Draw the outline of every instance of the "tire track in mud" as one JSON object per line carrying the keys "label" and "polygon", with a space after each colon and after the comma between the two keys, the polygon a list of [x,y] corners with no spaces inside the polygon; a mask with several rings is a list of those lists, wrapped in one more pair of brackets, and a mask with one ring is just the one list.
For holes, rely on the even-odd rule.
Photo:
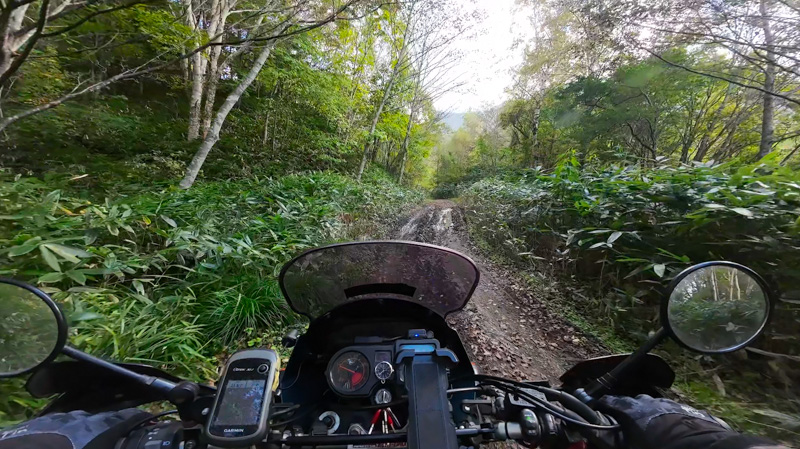
{"label": "tire track in mud", "polygon": [[594,342],[582,335],[567,322],[548,310],[532,293],[504,269],[484,258],[470,242],[463,216],[456,204],[446,200],[434,200],[414,211],[393,236],[397,239],[424,242],[451,248],[472,258],[479,267],[481,274],[480,282],[468,305],[461,311],[448,316],[448,322],[460,335],[473,360],[484,373],[505,376],[522,380],[548,380],[557,385],[559,376],[576,361],[602,353]]}

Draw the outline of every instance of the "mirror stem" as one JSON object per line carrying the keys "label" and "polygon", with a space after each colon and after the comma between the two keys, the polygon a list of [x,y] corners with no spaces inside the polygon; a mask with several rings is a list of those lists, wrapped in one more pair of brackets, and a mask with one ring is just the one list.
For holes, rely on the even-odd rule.
{"label": "mirror stem", "polygon": [[65,346],[61,351],[66,355],[76,360],[88,363],[93,365],[115,373],[119,375],[135,381],[158,391],[166,398],[176,385],[174,383],[158,377],[145,375],[134,372],[110,362],[93,356],[70,346]]}
{"label": "mirror stem", "polygon": [[580,396],[585,401],[590,401],[598,399],[614,389],[618,385],[620,381],[624,380],[630,368],[636,366],[644,360],[648,353],[669,336],[668,331],[662,327],[649,339],[634,352],[610,371],[591,383]]}

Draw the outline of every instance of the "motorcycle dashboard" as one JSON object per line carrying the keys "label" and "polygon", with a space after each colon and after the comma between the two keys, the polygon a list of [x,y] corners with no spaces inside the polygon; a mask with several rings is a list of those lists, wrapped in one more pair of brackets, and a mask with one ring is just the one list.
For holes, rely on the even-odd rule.
{"label": "motorcycle dashboard", "polygon": [[388,383],[393,381],[396,375],[393,363],[394,357],[394,347],[390,345],[356,345],[346,347],[338,351],[331,357],[326,370],[326,378],[331,389],[340,396],[356,398],[361,397],[370,397]]}

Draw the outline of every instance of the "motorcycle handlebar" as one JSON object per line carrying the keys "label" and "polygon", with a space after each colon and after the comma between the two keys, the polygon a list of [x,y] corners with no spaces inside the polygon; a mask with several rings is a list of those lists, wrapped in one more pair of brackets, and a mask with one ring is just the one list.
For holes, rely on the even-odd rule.
{"label": "motorcycle handlebar", "polygon": [[[555,417],[546,413],[538,413],[525,409],[521,414],[519,421],[495,421],[492,427],[460,428],[455,430],[456,438],[483,437],[493,441],[505,441],[512,440],[524,443],[534,447],[545,444],[549,447],[568,447],[566,425]],[[154,441],[173,447],[199,447],[198,435],[186,434],[179,421],[166,421],[139,428],[118,442],[114,449],[146,449],[154,446]],[[405,431],[391,434],[369,435],[346,435],[300,436],[280,437],[276,440],[269,438],[267,445],[344,447],[357,444],[376,444],[407,441],[408,435]]]}
{"label": "motorcycle handlebar", "polygon": [[568,437],[568,429],[583,430],[571,435],[581,435],[608,442],[616,442],[612,447],[619,446],[623,440],[621,435],[616,430],[620,429],[615,425],[616,421],[612,418],[603,414],[598,415],[602,421],[613,425],[598,426],[594,427],[605,427],[605,430],[595,429],[588,427],[580,429],[575,425],[565,421],[546,412],[538,412],[528,409],[523,409],[520,414],[520,419],[516,421],[496,421],[492,433],[492,439],[499,441],[513,440],[525,443],[530,446],[535,447],[541,446],[554,448],[569,447],[574,441]]}
{"label": "motorcycle handlebar", "polygon": [[[492,419],[482,424],[471,424],[455,429],[453,436],[459,440],[474,439],[477,445],[481,442],[515,440],[534,447],[541,445],[556,448],[569,446],[568,429],[581,431],[577,433],[569,431],[571,435],[583,434],[591,438],[593,434],[600,434],[617,435],[616,432],[601,432],[619,429],[614,420],[585,406],[594,416],[592,420],[584,419],[588,410],[578,410],[584,413],[578,413],[570,407],[574,401],[563,401],[564,397],[574,398],[567,394],[555,395],[556,390],[546,389],[547,398],[557,401],[546,407],[547,401],[537,407],[536,402],[523,405],[518,402],[506,404],[513,409],[507,409],[505,414],[497,414],[507,419],[502,421],[494,421],[494,415],[483,415]],[[413,432],[396,432],[396,433],[376,435],[342,435],[300,436],[272,435],[266,445],[309,446],[322,446],[331,447],[346,444],[375,444],[399,441],[420,443],[420,435]],[[127,437],[117,445],[116,449],[139,449],[146,439],[142,438],[144,434],[149,434],[149,439],[155,436],[154,431],[159,434],[157,439],[162,441],[179,439],[175,434],[180,428],[169,422],[163,422],[153,425],[142,427]],[[454,440],[452,445],[445,445],[439,447],[458,447]],[[556,403],[561,404],[563,408],[557,406]]]}

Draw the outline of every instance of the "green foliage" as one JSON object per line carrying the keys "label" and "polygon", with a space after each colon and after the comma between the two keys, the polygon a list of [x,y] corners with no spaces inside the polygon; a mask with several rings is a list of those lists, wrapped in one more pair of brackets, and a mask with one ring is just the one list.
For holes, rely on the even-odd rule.
{"label": "green foliage", "polygon": [[18,87],[18,101],[26,105],[37,105],[56,98],[72,81],[55,56],[57,52],[53,47],[47,47],[33,54],[29,63],[24,66],[23,77]]}
{"label": "green foliage", "polygon": [[[168,10],[149,7],[141,4],[119,12],[118,16],[120,20],[134,25],[134,28],[142,34],[142,39],[147,41],[149,49],[174,57],[182,54],[186,51],[185,42],[194,32],[184,23],[176,22],[173,13]],[[197,32],[197,42],[206,43],[208,38],[206,33]]]}
{"label": "green foliage", "polygon": [[[756,75],[747,69],[735,65],[725,55],[710,53],[706,50],[676,46],[660,52],[659,57],[644,58],[624,57],[605,75],[572,76],[569,82],[545,84],[546,88],[537,85],[534,94],[525,89],[504,105],[500,120],[512,134],[511,147],[528,166],[554,167],[561,156],[575,150],[581,162],[636,164],[651,166],[666,158],[683,162],[726,162],[739,158],[752,159],[758,150],[761,127],[760,97],[741,87],[684,70],[680,66],[692,67],[703,72],[714,72],[713,67],[731,66],[731,77],[751,80]],[[776,108],[774,121],[776,150],[787,157],[795,146],[797,118],[791,108]],[[523,76],[533,76],[527,68],[522,68]]]}
{"label": "green foliage", "polygon": [[46,399],[37,399],[33,398],[24,389],[25,379],[15,378],[13,379],[6,379],[0,382],[0,416],[0,426],[5,427],[16,423],[21,419],[32,417],[32,411],[39,409],[48,403]]}
{"label": "green foliage", "polygon": [[0,164],[24,173],[47,174],[51,176],[64,176],[55,174],[88,175],[70,185],[83,187],[94,195],[107,190],[116,190],[122,183],[134,188],[133,184],[152,186],[153,183],[176,178],[185,170],[184,159],[194,146],[185,141],[183,124],[175,119],[181,106],[175,98],[168,97],[142,104],[121,95],[105,99],[102,104],[71,103],[45,114],[37,115],[19,123],[10,133],[10,141],[0,156]]}
{"label": "green foliage", "polygon": [[[305,170],[354,171],[359,165],[363,147],[376,136],[368,135],[373,115],[387,81],[384,64],[395,61],[383,51],[400,39],[397,29],[387,35],[385,27],[402,29],[402,18],[396,7],[367,13],[359,23],[338,22],[280,40],[253,84],[246,90],[225,122],[219,141],[205,163],[199,179],[247,178],[255,174],[277,176]],[[181,177],[199,142],[186,142],[194,57],[158,70],[115,83],[11,124],[0,140],[0,165],[33,174],[55,171],[90,175],[86,188],[105,188],[123,180],[147,183]],[[83,5],[47,27],[64,31],[39,42],[18,73],[3,89],[0,108],[6,118],[121,73],[154,67],[209,41],[210,5],[195,5],[196,30],[187,24],[187,12],[182,5],[164,3],[123,5]],[[217,109],[252,67],[256,45],[219,47],[222,71],[216,83],[204,83],[203,105],[211,98]],[[429,115],[418,113],[412,130],[405,176],[414,183],[428,178],[429,167],[422,163],[439,135]],[[403,88],[393,88],[380,123],[405,124],[409,120],[410,73],[403,73]],[[232,11],[222,35],[246,39],[254,22],[270,21],[247,8]],[[393,161],[383,165],[397,177],[403,159],[396,153],[405,136],[405,127],[390,130],[380,126],[377,134],[394,149]],[[32,24],[39,6],[28,8],[24,26]],[[211,63],[211,50],[203,51],[201,57]],[[78,25],[64,30],[67,23]]]}
{"label": "green foliage", "polygon": [[[798,318],[797,302],[791,299],[799,278],[798,221],[800,213],[800,178],[796,172],[776,164],[774,158],[755,165],[681,168],[666,166],[650,169],[614,166],[603,169],[582,169],[574,156],[560,163],[553,172],[527,171],[520,174],[485,179],[476,183],[464,193],[472,228],[492,245],[519,261],[531,261],[542,269],[549,266],[595,286],[597,299],[573,304],[586,316],[603,316],[623,335],[640,340],[655,326],[661,287],[682,269],[693,263],[719,259],[737,261],[749,266],[768,278],[771,285],[786,301],[780,300],[769,334],[775,337],[759,342],[759,347],[768,351],[796,356],[800,351],[795,339],[781,337],[793,334]],[[776,389],[785,388],[800,379],[800,373],[788,363],[772,360],[766,370],[766,361],[752,360],[746,363],[737,359],[736,367],[770,373],[761,394],[771,394],[767,384]]]}
{"label": "green foliage", "polygon": [[277,158],[287,159],[289,163],[307,165],[309,160],[313,160],[317,168],[344,168],[349,159],[356,156],[356,145],[350,145],[341,138],[344,130],[348,125],[348,111],[355,107],[351,98],[352,80],[340,73],[318,70],[315,66],[326,64],[322,51],[305,38],[278,48],[259,75],[260,88],[270,93],[265,99],[260,95],[247,97],[252,108],[261,112],[262,118],[259,123],[249,124],[253,128],[260,130],[266,128],[266,133],[259,136],[258,144],[249,142],[256,149],[263,138],[267,139],[265,143],[273,150]]}
{"label": "green foliage", "polygon": [[[370,171],[360,185],[342,175],[323,173],[200,184],[188,191],[155,188],[129,191],[120,185],[117,194],[95,202],[75,195],[67,180],[48,181],[4,175],[0,181],[0,261],[1,274],[38,284],[62,305],[72,328],[72,343],[91,353],[113,359],[148,363],[192,379],[207,380],[215,378],[215,355],[248,338],[245,331],[258,332],[279,329],[298,320],[287,307],[276,286],[276,276],[281,264],[303,249],[346,237],[353,224],[396,215],[398,209],[421,200],[420,194],[397,187],[379,173]],[[0,411],[3,420],[18,419],[26,404],[15,399]]]}
{"label": "green foliage", "polygon": [[434,178],[436,185],[432,195],[437,198],[444,198],[456,196],[463,186],[468,186],[480,178],[495,175],[508,170],[514,170],[519,158],[514,155],[511,146],[515,141],[509,142],[509,133],[503,127],[509,126],[508,118],[498,107],[478,113],[468,113],[464,115],[464,122],[462,126],[443,141],[435,151],[436,167]]}
{"label": "green foliage", "polygon": [[273,280],[253,283],[251,279],[244,279],[248,283],[230,287],[221,291],[214,292],[210,301],[202,308],[200,317],[203,322],[208,323],[208,332],[224,343],[233,342],[240,338],[246,329],[261,328],[266,322],[273,326],[277,326],[294,321],[291,311],[286,307],[284,302],[280,300],[281,296],[277,283]]}

